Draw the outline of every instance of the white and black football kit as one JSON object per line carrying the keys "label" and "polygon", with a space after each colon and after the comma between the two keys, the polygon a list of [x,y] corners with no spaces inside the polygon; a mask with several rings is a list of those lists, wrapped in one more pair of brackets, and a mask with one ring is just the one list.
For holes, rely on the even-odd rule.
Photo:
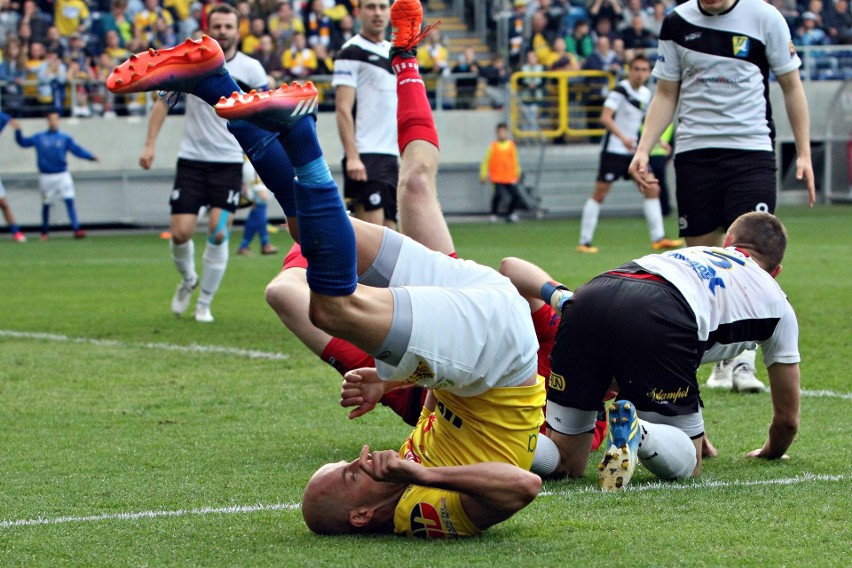
{"label": "white and black football kit", "polygon": [[727,228],[736,217],[748,211],[774,211],[776,199],[774,140],[775,131],[769,99],[769,72],[782,75],[795,71],[802,64],[793,46],[787,24],[777,9],[762,0],[739,0],[727,11],[714,16],[702,10],[697,0],[691,0],[679,6],[665,18],[660,34],[659,57],[652,74],[659,79],[680,83],[679,104],[676,129],[675,162],[681,236],[706,235],[720,227]]}
{"label": "white and black football kit", "polygon": [[[619,397],[633,402],[642,417],[643,411],[663,416],[701,415],[696,372],[700,364],[728,358],[760,343],[766,367],[776,363],[792,364],[800,361],[798,349],[798,326],[794,311],[776,281],[749,256],[735,248],[692,247],[643,257],[596,278],[577,289],[573,298],[566,303],[551,356],[552,372],[548,392],[548,422],[555,430],[568,434],[582,433],[566,430],[555,420],[569,408],[588,411],[597,409],[614,376],[619,383]],[[694,421],[688,435],[694,438],[703,433],[703,421]]]}
{"label": "white and black football kit", "polygon": [[[242,165],[245,157],[242,148],[227,128],[227,121],[217,116],[212,106],[195,96],[187,95],[185,124],[178,154],[177,171],[170,199],[171,214],[197,214],[200,207],[205,205],[234,213],[238,206],[242,182]],[[241,89],[247,92],[252,89],[260,91],[268,90],[268,79],[262,65],[256,60],[238,51],[233,58],[225,62],[225,67]]]}
{"label": "white and black football kit", "polygon": [[[638,89],[633,89],[630,81],[626,79],[619,82],[607,96],[603,106],[613,111],[613,120],[619,131],[626,135],[634,138],[634,143],[638,141],[638,135],[652,95],[650,90],[642,84]],[[602,149],[597,181],[612,183],[618,179],[630,179],[628,170],[633,154],[618,137],[608,131],[602,141]]]}
{"label": "white and black football kit", "polygon": [[366,211],[384,209],[386,219],[396,219],[396,193],[399,169],[398,160],[399,154],[397,138],[397,93],[396,76],[392,70],[389,54],[391,44],[387,41],[375,43],[358,34],[343,45],[335,60],[332,87],[347,86],[355,89],[355,105],[353,111],[355,122],[355,142],[369,179],[365,182],[353,180],[346,175],[346,158],[343,159],[344,183],[344,195],[359,202]]}

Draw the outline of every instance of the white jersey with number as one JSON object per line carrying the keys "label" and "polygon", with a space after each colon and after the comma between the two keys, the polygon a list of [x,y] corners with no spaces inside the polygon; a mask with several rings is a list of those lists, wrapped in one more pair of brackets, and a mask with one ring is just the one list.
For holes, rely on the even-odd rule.
{"label": "white jersey with number", "polygon": [[[651,92],[646,86],[642,85],[637,89],[633,89],[630,81],[625,79],[619,82],[607,96],[604,103],[604,107],[613,110],[613,119],[617,128],[626,136],[632,137],[634,141],[638,141],[639,132],[652,96]],[[608,131],[602,142],[603,152],[627,155],[633,155],[632,151],[627,148],[620,139]]]}
{"label": "white jersey with number", "polygon": [[370,41],[358,34],[345,43],[335,58],[332,87],[347,86],[355,89],[355,140],[359,153],[373,153],[399,156],[397,137],[397,90],[396,77],[392,69],[389,54],[391,43],[387,41],[376,43]]}
{"label": "white jersey with number", "polygon": [[750,257],[736,248],[691,247],[659,254],[650,255],[634,260],[647,272],[661,276],[677,288],[691,307],[697,321],[699,339],[707,342],[707,350],[702,362],[716,361],[731,357],[758,344],[762,346],[766,366],[776,363],[798,363],[800,359],[798,348],[798,325],[794,311],[777,282]]}
{"label": "white jersey with number", "polygon": [[702,11],[697,0],[690,0],[679,6],[666,17],[661,29],[657,60],[653,72],[656,78],[680,83],[679,106],[675,149],[679,152],[711,148],[773,151],[774,127],[769,100],[769,72],[782,75],[796,70],[802,64],[793,46],[787,24],[776,8],[761,0],[739,0],[727,11],[714,16]]}
{"label": "white jersey with number", "polygon": [[[213,108],[198,97],[186,95],[186,106],[185,126],[179,149],[178,157],[195,161],[225,163],[242,163],[244,154],[242,148],[227,128],[227,121],[217,116]],[[225,63],[225,67],[243,91],[254,89],[261,91],[269,89],[267,76],[260,62],[238,51],[233,58]]]}

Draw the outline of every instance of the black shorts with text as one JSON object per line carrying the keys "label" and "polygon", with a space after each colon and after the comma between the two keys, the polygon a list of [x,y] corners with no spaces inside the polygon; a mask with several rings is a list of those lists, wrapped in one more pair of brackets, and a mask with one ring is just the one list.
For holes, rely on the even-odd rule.
{"label": "black shorts with text", "polygon": [[202,206],[222,209],[234,213],[239,204],[242,182],[242,163],[226,163],[204,162],[179,158],[177,164],[177,172],[170,198],[171,214],[197,214]]}
{"label": "black shorts with text", "polygon": [[[599,276],[577,289],[573,298],[565,304],[551,356],[552,372],[548,382],[547,399],[563,406],[587,411],[601,409],[603,398],[614,377],[618,383],[618,398],[631,401],[638,410],[674,416],[698,412],[700,403],[696,373],[706,346],[698,338],[696,321],[691,309],[680,292],[668,282],[635,278],[608,273]],[[638,265],[631,263],[621,268],[630,271],[637,271]]]}

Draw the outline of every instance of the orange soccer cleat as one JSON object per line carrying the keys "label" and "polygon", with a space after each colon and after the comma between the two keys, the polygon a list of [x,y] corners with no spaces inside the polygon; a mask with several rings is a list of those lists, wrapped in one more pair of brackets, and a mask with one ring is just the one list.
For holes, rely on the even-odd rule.
{"label": "orange soccer cleat", "polygon": [[205,34],[200,40],[188,39],[175,47],[159,50],[152,49],[134,55],[113,70],[106,82],[107,87],[112,93],[121,94],[149,91],[171,91],[190,92],[194,85],[203,78],[220,72],[224,69],[225,57],[219,43]]}
{"label": "orange soccer cleat", "polygon": [[440,25],[440,21],[428,26],[421,33],[421,27],[423,19],[423,12],[420,0],[396,0],[391,7],[392,42],[393,46],[390,53],[391,59],[397,55],[412,57],[416,56],[416,46],[436,28]]}
{"label": "orange soccer cleat", "polygon": [[294,82],[290,85],[285,84],[271,92],[258,92],[253,90],[246,94],[234,93],[228,98],[222,97],[215,107],[216,114],[227,120],[246,120],[266,130],[276,132],[288,129],[305,116],[313,116],[316,120],[318,104],[318,92],[311,81],[304,84]]}

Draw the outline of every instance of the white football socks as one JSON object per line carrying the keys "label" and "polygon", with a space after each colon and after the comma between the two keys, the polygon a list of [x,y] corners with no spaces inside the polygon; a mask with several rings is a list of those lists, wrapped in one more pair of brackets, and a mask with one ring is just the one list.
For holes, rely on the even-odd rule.
{"label": "white football socks", "polygon": [[592,243],[596,227],[598,223],[601,206],[596,200],[589,198],[584,205],[582,213],[581,228],[579,244],[588,244]]}
{"label": "white football socks", "polygon": [[653,243],[665,237],[665,232],[661,207],[659,198],[643,199],[643,210],[648,224],[651,241]]}
{"label": "white football socks", "polygon": [[169,240],[172,259],[184,282],[191,283],[195,283],[198,279],[195,268],[194,255],[194,243],[191,239],[182,244],[177,244]]}
{"label": "white football socks", "polygon": [[228,242],[227,240],[221,244],[213,244],[208,241],[203,256],[203,268],[201,282],[201,290],[199,295],[198,302],[209,305],[212,301],[213,297],[217,291],[224,276],[229,257]]}
{"label": "white football socks", "polygon": [[640,419],[641,436],[638,451],[638,457],[643,466],[660,478],[666,480],[686,478],[691,476],[697,464],[697,459],[695,447],[688,435],[678,428],[664,424],[651,423]]}
{"label": "white football socks", "polygon": [[531,472],[543,477],[552,474],[557,468],[559,461],[559,452],[555,443],[549,438],[543,434],[539,433],[533,461],[530,470]]}

